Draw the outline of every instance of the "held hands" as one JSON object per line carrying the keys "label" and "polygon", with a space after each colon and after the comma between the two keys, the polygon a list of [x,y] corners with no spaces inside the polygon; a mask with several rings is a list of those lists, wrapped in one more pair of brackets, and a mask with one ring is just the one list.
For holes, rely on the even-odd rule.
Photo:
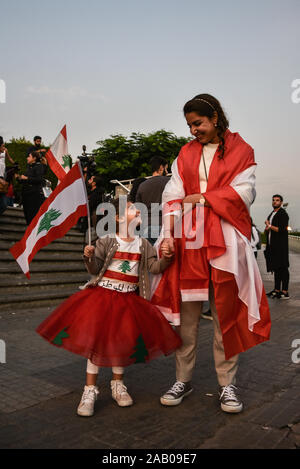
{"label": "held hands", "polygon": [[86,245],[88,246],[85,246],[84,251],[84,256],[88,258],[92,258],[94,255],[95,247],[90,245]]}
{"label": "held hands", "polygon": [[167,258],[165,259],[170,259],[174,256],[175,250],[175,246],[173,236],[172,238],[170,234],[170,237],[166,238],[163,239],[161,246],[161,250],[163,257]]}

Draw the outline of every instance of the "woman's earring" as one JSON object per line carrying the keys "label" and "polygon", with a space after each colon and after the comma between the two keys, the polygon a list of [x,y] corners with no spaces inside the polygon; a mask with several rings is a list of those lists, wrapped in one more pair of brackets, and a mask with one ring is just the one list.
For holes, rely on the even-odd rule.
{"label": "woman's earring", "polygon": [[217,127],[217,123],[215,123],[214,126]]}

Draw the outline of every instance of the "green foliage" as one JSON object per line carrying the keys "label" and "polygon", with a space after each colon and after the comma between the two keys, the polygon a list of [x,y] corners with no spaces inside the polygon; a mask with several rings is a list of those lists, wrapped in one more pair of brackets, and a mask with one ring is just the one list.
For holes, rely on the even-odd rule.
{"label": "green foliage", "polygon": [[265,232],[261,232],[261,242],[262,244],[266,244],[267,240],[266,239],[266,234]]}
{"label": "green foliage", "polygon": [[[12,159],[19,164],[20,168],[20,174],[24,174],[27,167],[27,158],[26,160],[28,150],[33,144],[24,137],[18,138],[13,138],[7,143],[5,145]],[[56,187],[57,183],[57,178],[50,168],[48,166],[47,172],[45,178],[51,181],[53,190]],[[21,192],[21,185],[18,181],[14,180],[13,184],[15,193]],[[10,162],[7,162],[7,165],[10,166]],[[45,146],[46,150],[50,147]]]}
{"label": "green foliage", "polygon": [[149,161],[154,156],[160,156],[165,158],[169,164],[169,168],[173,161],[177,156],[181,147],[187,143],[190,139],[183,137],[178,137],[171,132],[164,130],[160,130],[147,135],[139,133],[133,133],[128,137],[118,134],[97,142],[98,148],[93,151],[97,165],[97,172],[102,176],[106,189],[111,190],[112,186],[108,182],[112,179],[117,179],[121,180],[147,176],[151,175],[151,171]]}

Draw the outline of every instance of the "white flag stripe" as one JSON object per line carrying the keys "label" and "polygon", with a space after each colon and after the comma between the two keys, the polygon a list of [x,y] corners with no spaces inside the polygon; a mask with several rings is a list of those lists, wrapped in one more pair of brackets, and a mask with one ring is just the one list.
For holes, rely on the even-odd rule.
{"label": "white flag stripe", "polygon": [[28,258],[38,240],[45,236],[48,232],[44,230],[37,235],[40,223],[45,214],[52,208],[61,212],[60,216],[51,222],[51,226],[57,226],[63,223],[67,217],[76,211],[79,206],[87,203],[84,187],[81,179],[77,179],[71,185],[67,187],[61,192],[60,192],[49,206],[47,211],[41,216],[33,230],[26,241],[26,247],[22,254],[16,259],[24,273],[29,271],[29,267]]}
{"label": "white flag stripe", "polygon": [[[55,158],[57,159],[60,164],[63,164],[63,156],[68,154],[68,146],[67,142],[62,134],[60,133],[53,144],[50,149]],[[69,167],[67,167],[63,169],[67,172],[69,171]]]}

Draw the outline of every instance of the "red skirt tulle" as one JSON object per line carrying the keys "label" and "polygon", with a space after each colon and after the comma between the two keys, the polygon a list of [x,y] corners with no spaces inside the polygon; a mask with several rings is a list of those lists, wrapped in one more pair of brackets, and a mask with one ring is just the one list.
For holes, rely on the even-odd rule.
{"label": "red skirt tulle", "polygon": [[157,308],[148,301],[142,298],[135,293],[123,293],[99,287],[85,289],[74,294],[66,300],[47,318],[39,326],[36,331],[44,338],[52,344],[88,358],[95,365],[105,367],[119,366],[123,367],[136,363],[145,363],[163,354],[168,355],[175,351],[181,344],[180,338]]}

